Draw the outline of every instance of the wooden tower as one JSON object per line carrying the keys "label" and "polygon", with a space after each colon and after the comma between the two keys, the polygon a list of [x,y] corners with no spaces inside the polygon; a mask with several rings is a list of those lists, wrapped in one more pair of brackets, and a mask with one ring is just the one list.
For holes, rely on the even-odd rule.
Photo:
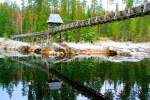
{"label": "wooden tower", "polygon": [[[59,14],[57,14],[51,13],[47,21],[48,27],[48,34],[49,32],[48,37],[48,39],[51,43],[52,34],[53,36],[53,31],[55,27],[60,25],[63,24],[63,21]],[[60,42],[64,41],[62,39],[62,35],[60,32]]]}

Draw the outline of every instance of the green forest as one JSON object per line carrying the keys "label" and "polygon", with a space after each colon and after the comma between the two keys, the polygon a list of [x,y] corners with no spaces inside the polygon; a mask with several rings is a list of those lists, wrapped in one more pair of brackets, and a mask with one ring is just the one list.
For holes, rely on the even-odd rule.
{"label": "green forest", "polygon": [[[98,0],[92,0],[92,2],[89,6],[87,0],[26,0],[22,0],[22,2],[21,7],[14,2],[10,2],[0,3],[0,37],[9,37],[12,35],[28,33],[44,31],[48,29],[48,26],[46,22],[52,10],[53,7],[56,14],[57,12],[62,18],[64,22],[64,24],[90,18],[92,17],[104,15],[106,12],[102,5],[102,2],[98,3]],[[149,41],[150,39],[150,15],[147,15],[147,16],[135,18],[127,20],[114,22],[112,23],[108,23],[101,25],[97,25],[89,27],[82,28],[64,32],[64,37],[65,41],[73,41],[77,42],[82,41],[97,41],[103,38],[107,38],[118,41],[132,41],[136,42],[143,41]],[[134,6],[133,5],[133,1],[135,0],[126,0],[126,8]],[[57,40],[59,36],[57,34],[54,38],[57,42]],[[116,6],[116,11],[118,11],[117,7]],[[144,1],[147,2],[147,0]]]}

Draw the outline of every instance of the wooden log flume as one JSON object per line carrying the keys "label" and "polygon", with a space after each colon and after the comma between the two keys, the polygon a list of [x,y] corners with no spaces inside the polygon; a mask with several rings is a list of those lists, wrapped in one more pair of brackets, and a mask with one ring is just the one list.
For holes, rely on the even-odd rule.
{"label": "wooden log flume", "polygon": [[[125,10],[117,12],[112,12],[106,15],[102,16],[98,16],[84,20],[71,23],[63,25],[57,27],[52,29],[51,34],[54,35],[58,33],[59,32],[68,31],[68,30],[80,28],[94,25],[101,24],[109,23],[115,21],[126,20],[126,19],[138,17],[148,15],[150,14],[150,3],[146,3],[146,4],[138,6],[138,7],[129,8]],[[35,36],[48,35],[48,32],[46,31],[42,31],[44,32],[39,32],[31,33],[23,34],[11,36],[11,39],[15,39],[19,38],[30,37]]]}

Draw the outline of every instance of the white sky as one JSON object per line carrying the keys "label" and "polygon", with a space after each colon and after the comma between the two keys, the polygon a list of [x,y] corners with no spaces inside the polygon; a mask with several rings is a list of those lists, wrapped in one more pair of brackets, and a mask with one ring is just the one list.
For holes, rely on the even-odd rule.
{"label": "white sky", "polygon": [[[124,9],[125,5],[122,5],[121,1],[123,0],[115,0],[115,4],[114,4],[110,5],[111,4],[107,5],[107,0],[102,0],[102,5],[105,10],[115,10],[116,5],[115,7],[116,2],[117,4],[118,2],[119,8],[120,10]],[[20,8],[21,6],[22,1],[20,0],[0,0],[0,2],[6,2],[4,1],[9,2],[16,2],[17,4],[17,6],[18,4]],[[89,4],[90,5],[92,0],[87,0],[87,4]],[[101,1],[99,0],[98,0],[96,1]],[[25,1],[26,1],[27,0],[25,0]],[[83,0],[81,0],[81,1],[82,1]]]}
{"label": "white sky", "polygon": [[[4,1],[10,2],[8,1],[17,2],[18,6],[19,4],[20,6],[22,1],[20,0],[0,0],[0,2],[6,2]],[[91,4],[91,0],[87,0],[87,3],[90,4]],[[102,0],[105,5],[105,2],[108,0]],[[83,0],[81,0],[81,1],[82,1]],[[100,0],[98,0],[98,1],[99,1]]]}
{"label": "white sky", "polygon": [[21,6],[21,2],[22,4],[21,0],[0,0],[0,2],[6,2],[4,1],[9,2],[10,1],[18,3],[16,4],[20,6]]}

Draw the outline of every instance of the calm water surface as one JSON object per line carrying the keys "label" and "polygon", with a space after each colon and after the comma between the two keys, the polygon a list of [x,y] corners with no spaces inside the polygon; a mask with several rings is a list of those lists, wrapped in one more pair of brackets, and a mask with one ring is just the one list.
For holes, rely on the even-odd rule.
{"label": "calm water surface", "polygon": [[[50,59],[47,59],[31,57],[25,58],[8,58],[0,59],[0,100],[89,100],[94,98],[91,93],[100,93],[104,95],[106,99],[111,100],[111,99],[118,100],[150,100],[150,60],[146,59],[142,61],[138,62],[121,62],[117,63],[105,61],[96,58],[80,59],[76,59],[72,61],[53,64],[51,63]],[[89,88],[92,92],[85,90]]]}

